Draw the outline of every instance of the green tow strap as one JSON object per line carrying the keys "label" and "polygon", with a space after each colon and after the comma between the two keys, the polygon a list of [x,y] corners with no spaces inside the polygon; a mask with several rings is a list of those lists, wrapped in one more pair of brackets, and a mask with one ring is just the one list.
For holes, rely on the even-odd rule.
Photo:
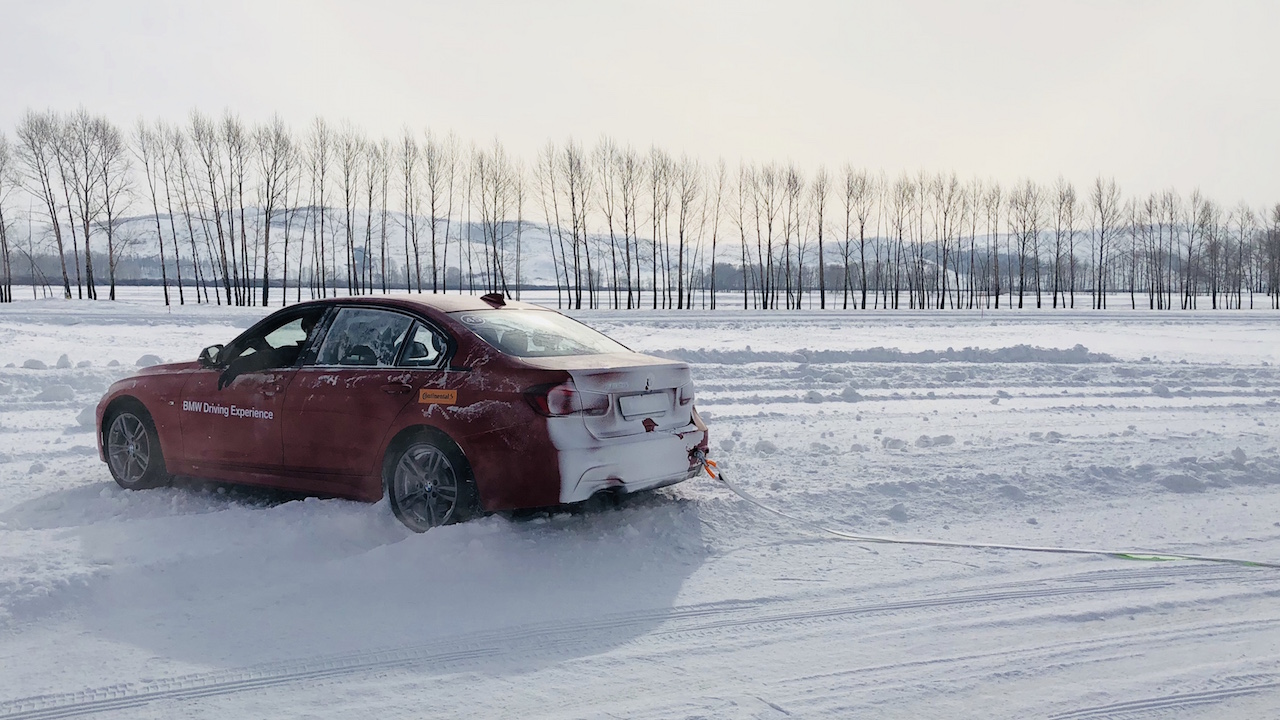
{"label": "green tow strap", "polygon": [[744,500],[764,510],[815,530],[843,540],[870,543],[974,549],[989,549],[1044,553],[1105,556],[1118,559],[1151,562],[1190,561],[1226,564],[1260,568],[1280,569],[1280,563],[1157,551],[1119,550],[1041,546],[1029,546],[995,543],[960,542],[939,540],[882,536],[861,535],[826,527],[770,506],[758,500],[735,485],[712,462],[707,462],[706,469],[708,474]]}

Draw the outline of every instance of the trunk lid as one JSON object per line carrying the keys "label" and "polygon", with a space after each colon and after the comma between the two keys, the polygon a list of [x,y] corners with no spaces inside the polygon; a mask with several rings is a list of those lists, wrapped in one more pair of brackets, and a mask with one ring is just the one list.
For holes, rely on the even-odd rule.
{"label": "trunk lid", "polygon": [[523,362],[541,369],[566,371],[579,391],[610,395],[610,409],[605,415],[582,417],[591,434],[600,439],[640,434],[651,430],[676,430],[691,424],[693,402],[680,405],[680,388],[692,385],[691,371],[686,363],[634,353],[608,354],[519,359]]}

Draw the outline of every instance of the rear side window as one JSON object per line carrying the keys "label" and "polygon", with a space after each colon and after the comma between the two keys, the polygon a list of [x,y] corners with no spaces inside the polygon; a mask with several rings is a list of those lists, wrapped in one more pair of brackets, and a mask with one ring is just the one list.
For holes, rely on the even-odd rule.
{"label": "rear side window", "polygon": [[395,364],[397,354],[413,322],[409,317],[385,310],[358,308],[342,308],[338,312],[319,349],[315,364],[333,366],[391,366]]}
{"label": "rear side window", "polygon": [[410,367],[429,368],[436,368],[441,366],[448,349],[447,340],[441,334],[418,322],[414,327],[401,359],[401,365]]}
{"label": "rear side window", "polygon": [[496,309],[454,313],[453,316],[488,344],[506,354],[519,357],[547,357],[627,352],[627,348],[585,325],[556,312],[535,310]]}

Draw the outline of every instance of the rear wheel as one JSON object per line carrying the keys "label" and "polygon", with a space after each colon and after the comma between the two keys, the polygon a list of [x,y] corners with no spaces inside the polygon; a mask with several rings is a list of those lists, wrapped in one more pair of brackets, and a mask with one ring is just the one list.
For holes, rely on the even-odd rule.
{"label": "rear wheel", "polygon": [[444,439],[423,433],[409,438],[388,453],[383,470],[384,486],[393,514],[414,532],[424,532],[432,528],[466,520],[475,512],[476,496],[468,463],[454,444]]}
{"label": "rear wheel", "polygon": [[123,488],[133,490],[151,488],[165,483],[168,479],[157,433],[148,414],[139,408],[130,407],[112,412],[108,419],[105,443],[109,468],[114,479]]}

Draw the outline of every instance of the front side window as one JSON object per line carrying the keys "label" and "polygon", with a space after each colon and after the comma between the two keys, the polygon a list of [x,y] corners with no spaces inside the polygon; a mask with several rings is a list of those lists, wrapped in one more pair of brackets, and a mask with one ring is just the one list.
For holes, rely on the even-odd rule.
{"label": "front side window", "polygon": [[324,337],[315,361],[315,365],[340,366],[394,366],[398,351],[413,322],[409,317],[385,310],[358,308],[341,308]]}
{"label": "front side window", "polygon": [[262,328],[240,338],[225,350],[219,359],[222,364],[241,362],[251,364],[255,370],[292,366],[297,360],[313,329],[324,312],[321,307],[303,315],[285,319]]}
{"label": "front side window", "polygon": [[546,357],[627,352],[627,348],[587,326],[559,313],[539,310],[494,309],[453,313],[453,316],[491,346],[506,354],[519,357]]}

